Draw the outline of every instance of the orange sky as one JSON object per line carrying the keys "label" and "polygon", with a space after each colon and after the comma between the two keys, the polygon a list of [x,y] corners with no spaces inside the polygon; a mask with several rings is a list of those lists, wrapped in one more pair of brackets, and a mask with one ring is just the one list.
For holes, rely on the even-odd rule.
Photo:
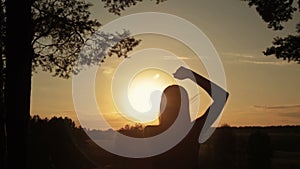
{"label": "orange sky", "polygon": [[[191,22],[204,32],[212,42],[222,60],[226,76],[228,90],[231,95],[226,106],[221,120],[221,124],[225,123],[236,126],[261,125],[300,125],[300,92],[298,89],[300,85],[300,81],[299,77],[300,69],[299,65],[292,63],[288,63],[269,57],[262,56],[262,51],[271,44],[273,37],[294,33],[295,21],[287,24],[285,31],[277,33],[267,29],[265,24],[260,18],[254,9],[249,8],[246,4],[240,1],[232,0],[227,0],[226,4],[221,0],[212,1],[208,0],[199,1],[195,0],[186,1],[176,0],[170,0],[156,6],[152,1],[142,3],[125,11],[122,15],[126,15],[139,12],[161,12],[173,14],[183,18]],[[72,79],[66,80],[52,77],[47,73],[39,72],[33,75],[31,111],[32,115],[37,114],[43,117],[60,116],[68,116],[76,119],[72,97]],[[183,57],[195,57],[191,51],[179,42],[164,37],[144,35],[139,37],[142,41],[141,45],[136,48],[136,51],[151,47],[158,47],[169,50],[177,55],[192,68],[203,75],[207,76],[205,69],[198,64],[193,64],[192,60],[186,59]],[[102,85],[109,85],[113,72],[122,59],[110,58],[106,63],[101,66],[97,75],[98,81]],[[94,0],[94,6],[91,11],[94,18],[98,19],[103,25],[119,17],[108,13],[102,6],[101,2]],[[123,126],[127,123],[120,119],[118,113],[112,109],[104,106],[104,111],[108,114],[110,123],[116,128]],[[108,99],[102,100],[97,94],[98,100],[110,102],[105,105],[113,104]],[[201,94],[206,102],[210,102],[206,95],[203,93]],[[204,105],[199,113],[206,107]],[[105,93],[100,89],[99,93]],[[297,15],[295,20],[299,20]]]}

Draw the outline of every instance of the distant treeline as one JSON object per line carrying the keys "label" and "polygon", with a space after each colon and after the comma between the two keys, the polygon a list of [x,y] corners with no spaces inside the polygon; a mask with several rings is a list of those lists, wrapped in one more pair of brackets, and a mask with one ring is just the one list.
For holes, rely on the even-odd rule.
{"label": "distant treeline", "polygon": [[[199,151],[199,168],[204,169],[282,169],[292,169],[300,168],[300,149],[299,145],[300,141],[300,126],[243,127],[232,127],[225,125],[218,128],[209,140],[202,144]],[[132,166],[137,160],[122,157],[109,153],[98,146],[87,136],[86,132],[92,132],[104,135],[112,131],[89,130],[76,126],[74,122],[70,118],[54,117],[50,119],[42,119],[38,116],[34,116],[30,119],[28,138],[28,162],[29,168],[36,169],[82,169],[109,168],[113,169],[128,168],[125,166]],[[142,137],[143,127],[140,123],[133,126],[126,125],[118,131],[123,134],[134,137]]]}

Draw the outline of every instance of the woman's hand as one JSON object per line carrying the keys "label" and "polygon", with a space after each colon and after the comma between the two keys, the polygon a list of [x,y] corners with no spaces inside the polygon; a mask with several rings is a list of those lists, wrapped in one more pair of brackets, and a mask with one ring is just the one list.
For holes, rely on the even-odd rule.
{"label": "woman's hand", "polygon": [[188,69],[182,66],[178,68],[174,74],[173,72],[173,76],[178,79],[181,80],[183,80],[189,78],[191,73],[192,73],[191,70]]}

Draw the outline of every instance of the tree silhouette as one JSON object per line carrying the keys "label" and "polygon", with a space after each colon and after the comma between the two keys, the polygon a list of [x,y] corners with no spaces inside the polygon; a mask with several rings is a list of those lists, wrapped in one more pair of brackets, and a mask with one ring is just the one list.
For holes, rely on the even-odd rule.
{"label": "tree silhouette", "polygon": [[[35,71],[37,67],[41,67],[43,71],[51,72],[53,76],[65,78],[69,78],[71,74],[80,71],[73,69],[81,47],[86,41],[88,36],[95,32],[96,28],[101,25],[98,21],[89,19],[90,13],[88,10],[91,5],[82,0],[30,0],[26,1],[8,0],[1,0],[0,12],[1,18],[0,22],[1,38],[1,60],[0,64],[1,76],[1,107],[1,134],[7,131],[7,138],[1,135],[1,151],[7,149],[8,151],[8,168],[24,168],[26,162],[27,128],[30,112],[30,102],[31,80],[32,70]],[[107,45],[108,48],[102,49],[111,55],[124,56],[135,46],[140,42],[131,37],[124,37],[124,34],[117,33],[113,36],[122,40]],[[99,57],[95,60],[91,60],[83,63],[88,65],[93,64],[99,64]],[[5,144],[5,139],[7,139],[7,146],[2,145],[2,139]],[[112,50],[108,51],[111,46]]]}
{"label": "tree silhouette", "polygon": [[250,7],[255,6],[257,11],[264,21],[268,23],[268,28],[272,28],[274,30],[281,30],[285,27],[281,23],[286,22],[292,19],[293,17],[294,12],[297,11],[297,7],[293,7],[293,1],[295,0],[243,0],[247,2]]}
{"label": "tree silhouette", "polygon": [[31,45],[32,40],[31,5],[30,1],[25,1],[7,0],[5,3],[6,28],[5,41],[5,85],[5,96],[4,100],[6,112],[7,145],[8,155],[7,153],[8,168],[26,168],[26,154],[27,156],[26,148],[27,144],[26,140],[30,106],[31,68],[31,60],[33,52]]}
{"label": "tree silhouette", "polygon": [[269,55],[275,55],[277,59],[281,58],[285,60],[292,61],[294,61],[300,64],[300,24],[298,24],[297,27],[297,35],[289,35],[286,37],[282,38],[280,37],[276,37],[273,42],[273,46],[266,49],[263,53],[268,56]]}
{"label": "tree silhouette", "polygon": [[[105,3],[105,8],[108,8],[108,11],[116,15],[121,15],[121,11],[123,11],[127,8],[135,5],[139,2],[141,2],[144,0],[100,0]],[[165,1],[167,0],[165,0],[155,0],[157,5],[158,4],[161,2]]]}
{"label": "tree silhouette", "polygon": [[[35,169],[49,169],[53,168],[62,169],[82,169],[95,168],[95,165],[85,155],[81,150],[85,148],[84,143],[86,139],[82,128],[76,127],[74,123],[71,119],[67,118],[58,117],[54,117],[49,120],[47,119],[42,119],[38,116],[34,116],[30,118],[29,127],[29,131],[30,131],[28,136],[30,152],[28,154],[28,168]],[[78,144],[81,144],[82,147],[79,148]]]}
{"label": "tree silhouette", "polygon": [[5,33],[5,20],[4,8],[4,4],[3,0],[1,0],[0,3],[0,33],[1,31],[0,37],[1,41],[0,39],[0,160],[1,168],[5,168],[6,154],[6,140],[4,124],[5,115],[4,110],[4,75],[5,77],[4,70],[4,41],[3,41]]}
{"label": "tree silhouette", "polygon": [[[93,5],[80,0],[73,1],[69,0],[68,1],[60,0],[48,0],[44,1],[34,1],[32,6],[34,35],[32,45],[34,50],[33,67],[35,71],[37,67],[41,67],[43,71],[49,72],[56,76],[64,78],[69,78],[72,73],[80,71],[77,69],[74,70],[74,66],[84,43],[89,39],[86,38],[91,36],[101,24],[96,20],[90,20],[89,8]],[[110,50],[110,54],[115,54],[119,56],[126,56],[127,52],[137,45],[139,41],[129,36],[129,32],[125,31],[124,33],[109,34],[103,32],[96,38],[88,40],[93,41],[101,48],[101,51],[108,52],[109,49],[114,46],[114,50]],[[85,64],[90,65],[95,64],[99,64],[101,57],[87,57]],[[102,44],[106,42],[106,46]]]}
{"label": "tree silhouette", "polygon": [[[265,22],[268,23],[268,28],[272,29],[275,31],[283,30],[285,28],[282,24],[289,21],[293,19],[293,15],[296,11],[300,12],[300,0],[298,0],[298,7],[294,4],[294,0],[242,0],[248,2],[249,7],[255,6],[256,10]],[[275,55],[276,58],[286,60],[289,62],[291,61],[296,62],[300,64],[300,23],[298,23],[296,27],[296,31],[295,35],[289,35],[283,38],[281,37],[275,37],[273,42],[273,46],[266,49],[263,54],[267,56],[271,55]]]}
{"label": "tree silhouette", "polygon": [[118,130],[119,133],[120,131],[120,133],[130,137],[141,138],[145,137],[144,136],[144,126],[142,124],[138,123],[135,123],[137,124],[131,126],[131,125],[126,124],[126,125]]}

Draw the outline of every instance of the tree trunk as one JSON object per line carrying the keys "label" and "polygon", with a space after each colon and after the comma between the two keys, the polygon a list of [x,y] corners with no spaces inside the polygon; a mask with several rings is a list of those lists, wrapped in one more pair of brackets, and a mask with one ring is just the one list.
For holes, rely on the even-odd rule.
{"label": "tree trunk", "polygon": [[1,45],[3,45],[0,41],[0,58],[1,56],[0,63],[0,149],[1,153],[0,158],[1,158],[0,160],[1,168],[6,168],[6,137],[5,132],[6,134],[5,125],[5,116],[4,99],[4,64],[2,58],[2,50],[1,50],[3,46]]}
{"label": "tree trunk", "polygon": [[30,103],[31,81],[31,68],[33,52],[32,45],[31,47],[32,35],[31,8],[30,0],[7,0],[6,4],[7,16],[6,48],[7,66],[5,85],[5,106],[7,114],[7,139],[8,161],[8,169],[28,168],[26,159],[27,151],[27,137],[28,123],[30,115]]}
{"label": "tree trunk", "polygon": [[1,0],[0,3],[0,27],[0,32],[2,33],[0,36],[0,60],[0,152],[1,150],[0,158],[0,162],[1,166],[0,167],[5,169],[6,167],[6,159],[7,155],[6,150],[6,137],[5,132],[6,134],[5,127],[5,117],[4,98],[4,62],[3,58],[4,54],[3,52],[4,46],[4,42],[3,42],[5,35],[5,25],[4,27],[5,21],[5,14],[3,1]]}

